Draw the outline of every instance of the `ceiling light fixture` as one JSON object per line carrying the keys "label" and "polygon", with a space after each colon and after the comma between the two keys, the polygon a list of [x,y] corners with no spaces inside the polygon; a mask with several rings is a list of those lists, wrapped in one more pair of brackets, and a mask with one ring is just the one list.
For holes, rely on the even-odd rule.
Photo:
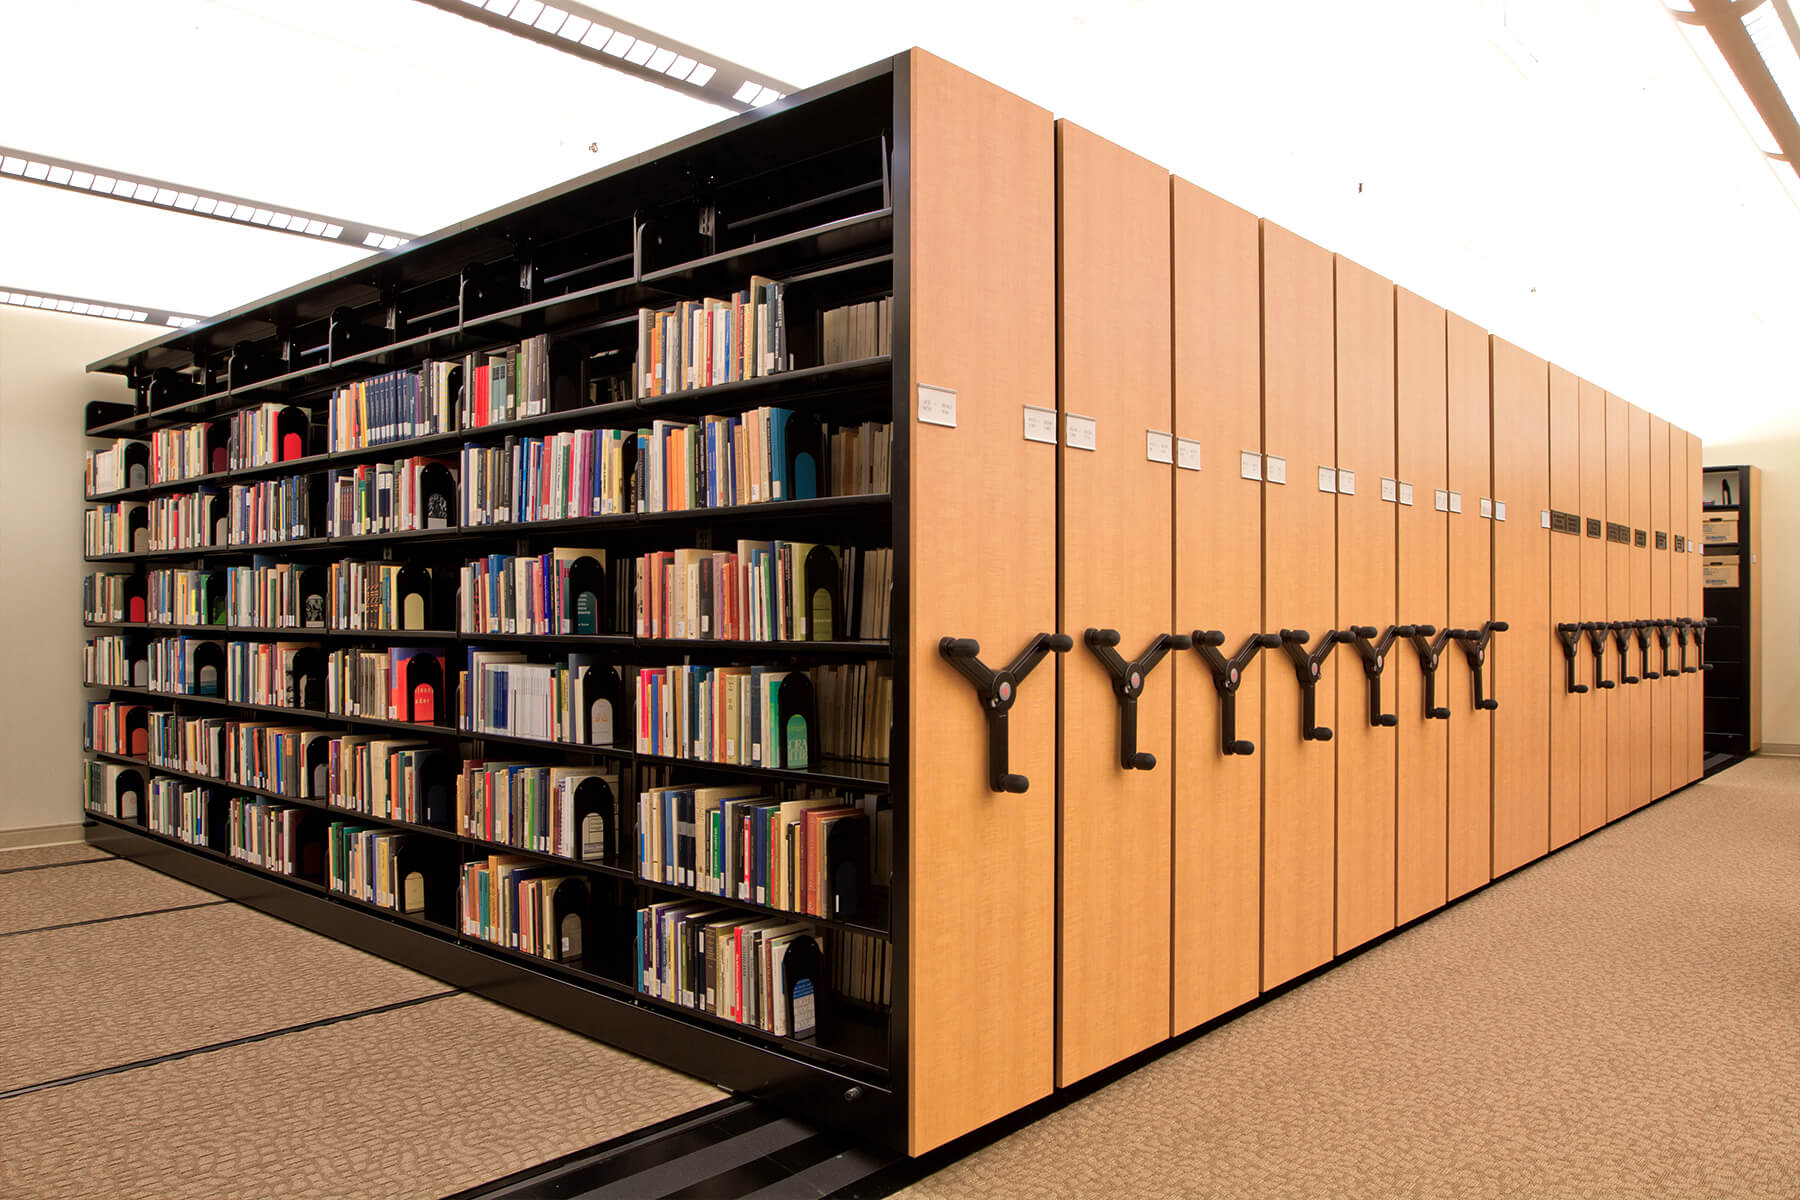
{"label": "ceiling light fixture", "polygon": [[[648,29],[567,0],[554,6],[539,0],[420,0],[420,2],[607,67],[738,112],[765,106],[795,90],[792,85],[703,52]],[[746,81],[734,91],[726,80]]]}
{"label": "ceiling light fixture", "polygon": [[315,214],[265,206],[254,201],[136,175],[123,175],[95,166],[0,145],[0,175],[60,189],[171,210],[222,221],[246,222],[311,239],[390,249],[406,243],[412,235]]}
{"label": "ceiling light fixture", "polygon": [[1800,108],[1800,24],[1796,23],[1790,0],[1691,0],[1691,8],[1671,0],[1665,0],[1693,49],[1787,193],[1800,207]]}
{"label": "ceiling light fixture", "polygon": [[182,329],[198,323],[205,318],[196,315],[157,309],[149,309],[97,300],[17,288],[0,285],[0,303],[17,307],[115,320],[131,323],[165,326],[172,329]]}

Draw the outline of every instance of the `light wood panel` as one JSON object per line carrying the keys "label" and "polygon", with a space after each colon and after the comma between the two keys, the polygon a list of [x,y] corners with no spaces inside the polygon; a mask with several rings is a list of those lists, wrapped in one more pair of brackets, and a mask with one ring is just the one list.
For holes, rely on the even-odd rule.
{"label": "light wood panel", "polygon": [[[1554,849],[1572,841],[1581,833],[1581,719],[1588,697],[1567,692],[1567,665],[1558,625],[1581,622],[1581,532],[1565,533],[1554,525],[1545,535],[1549,553],[1550,609],[1547,636],[1541,649],[1548,663],[1545,694],[1549,729],[1549,846]],[[1560,513],[1578,513],[1581,497],[1581,419],[1579,385],[1575,376],[1554,364],[1549,367],[1550,507]],[[1585,644],[1578,645],[1578,661],[1585,657]]]}
{"label": "light wood panel", "polygon": [[[1670,439],[1668,422],[1650,414],[1650,504],[1649,527],[1650,595],[1645,618],[1662,619],[1670,616],[1671,540],[1669,536],[1671,509]],[[1656,630],[1652,629],[1650,669],[1660,676],[1646,685],[1650,700],[1650,740],[1647,747],[1650,771],[1650,797],[1662,797],[1672,789],[1669,756],[1672,727],[1671,698],[1677,683],[1661,675],[1662,656]],[[1656,545],[1659,534],[1665,543],[1662,549]]]}
{"label": "light wood panel", "polygon": [[[1338,254],[1335,260],[1337,534],[1336,629],[1371,625],[1381,634],[1396,622],[1396,506],[1382,500],[1380,480],[1395,476],[1395,290],[1392,282]],[[1394,927],[1396,894],[1396,729],[1370,725],[1367,677],[1354,646],[1338,649],[1336,749],[1336,950],[1340,954]],[[1392,713],[1390,690],[1383,689],[1384,712]]]}
{"label": "light wood panel", "polygon": [[1549,844],[1549,659],[1544,647],[1552,637],[1550,625],[1549,535],[1539,516],[1549,505],[1548,374],[1545,362],[1501,339],[1493,338],[1493,483],[1495,499],[1507,503],[1509,520],[1494,522],[1494,617],[1509,624],[1508,632],[1496,635],[1489,653],[1488,683],[1499,706],[1494,715],[1493,832],[1493,873],[1495,878],[1545,854]]}
{"label": "light wood panel", "polygon": [[[1447,514],[1451,628],[1478,628],[1492,616],[1492,523],[1478,519],[1478,497],[1491,495],[1491,434],[1489,345],[1486,331],[1453,313],[1447,315],[1447,445],[1449,488],[1464,496],[1463,512]],[[1448,863],[1447,888],[1452,900],[1488,882],[1492,876],[1492,714],[1472,708],[1472,680],[1462,652],[1446,643],[1438,680],[1440,704],[1449,707]],[[1420,490],[1416,502],[1431,505],[1435,497]]]}
{"label": "light wood panel", "polygon": [[[1435,508],[1435,492],[1448,487],[1447,441],[1446,316],[1443,309],[1401,288],[1396,288],[1396,480],[1410,485],[1412,504],[1397,504],[1397,614],[1400,623],[1445,628],[1449,620],[1448,516]],[[1396,921],[1403,924],[1446,903],[1449,734],[1447,722],[1425,718],[1424,673],[1412,647],[1396,645],[1385,675],[1397,717],[1396,876]]]}
{"label": "light wood panel", "polygon": [[1170,184],[1168,172],[1067,121],[1058,121],[1061,396],[1063,414],[1095,418],[1094,450],[1061,447],[1061,622],[1077,645],[1064,659],[1061,676],[1058,1084],[1064,1086],[1170,1036],[1171,988],[1172,671],[1166,662],[1150,676],[1137,706],[1137,748],[1160,759],[1154,770],[1123,770],[1120,759],[1120,715],[1111,677],[1083,642],[1084,629],[1118,630],[1118,654],[1128,662],[1172,626],[1172,466],[1147,460],[1146,433],[1172,430]]}
{"label": "light wood panel", "polygon": [[[1264,630],[1305,630],[1315,643],[1332,628],[1335,605],[1334,498],[1317,489],[1317,470],[1334,462],[1333,264],[1330,253],[1271,223],[1263,221],[1263,426],[1266,455],[1285,457],[1287,484],[1264,484]],[[1300,691],[1296,671],[1278,649],[1265,677],[1263,763],[1264,833],[1262,984],[1265,990],[1328,961],[1333,956],[1335,873],[1335,759],[1330,742],[1302,740]],[[1326,658],[1317,686],[1317,724],[1335,726],[1334,658]]]}
{"label": "light wood panel", "polygon": [[[1687,567],[1694,556],[1686,551],[1688,476],[1686,468],[1688,441],[1685,431],[1671,425],[1668,432],[1669,464],[1669,515],[1665,523],[1669,531],[1667,616],[1674,620],[1687,615]],[[1675,672],[1665,683],[1669,706],[1669,732],[1667,750],[1669,786],[1672,790],[1689,782],[1686,772],[1688,729],[1688,675],[1680,673],[1680,646],[1671,629],[1671,669]],[[1677,534],[1684,540],[1682,552],[1675,552]]]}
{"label": "light wood panel", "polygon": [[[1200,444],[1201,469],[1175,472],[1175,631],[1220,630],[1226,659],[1261,628],[1261,487],[1237,471],[1241,451],[1261,452],[1260,239],[1257,218],[1180,179],[1172,180],[1175,433]],[[1260,988],[1261,768],[1258,756],[1221,753],[1220,702],[1210,671],[1195,652],[1184,652],[1169,667],[1175,695],[1173,1029],[1177,1034],[1255,998]],[[1259,656],[1243,673],[1236,700],[1237,737],[1262,746],[1261,709],[1265,665]]]}
{"label": "light wood panel", "polygon": [[[1617,650],[1609,633],[1607,651],[1610,677],[1616,684],[1609,699],[1607,721],[1607,820],[1616,820],[1632,810],[1632,749],[1631,720],[1634,685],[1626,685]],[[1629,532],[1631,495],[1630,405],[1609,393],[1605,396],[1607,463],[1606,519],[1609,525],[1624,525]],[[1632,619],[1631,548],[1608,538],[1606,543],[1607,621],[1612,622]]]}
{"label": "light wood panel", "polygon": [[[911,1019],[905,1062],[911,1152],[918,1154],[1049,1093],[1053,1084],[1056,692],[1050,663],[1024,683],[1010,717],[1010,767],[1033,781],[1025,796],[989,792],[985,723],[972,688],[937,655],[939,637],[975,637],[989,664],[1005,664],[1033,634],[1055,631],[1056,469],[1054,448],[1021,440],[1021,404],[1055,405],[1054,135],[1050,114],[921,51],[910,57],[909,289],[910,337],[901,342],[908,399],[919,382],[958,390],[957,428],[909,422],[908,530],[911,680],[908,753],[907,874],[895,877],[909,930],[899,977]],[[994,278],[1017,290],[1003,306],[994,303]]]}
{"label": "light wood panel", "polygon": [[[1580,554],[1581,589],[1580,620],[1584,622],[1607,621],[1607,544],[1605,540],[1607,481],[1606,393],[1584,379],[1579,383],[1580,437],[1580,513],[1583,523]],[[1595,686],[1594,662],[1585,633],[1581,656],[1581,679],[1591,687],[1580,706],[1581,785],[1580,830],[1585,834],[1603,826],[1607,819],[1607,714],[1617,689],[1601,689]],[[1596,536],[1588,536],[1590,520],[1601,522]]]}
{"label": "light wood panel", "polygon": [[[1648,412],[1628,404],[1631,469],[1630,518],[1634,538],[1630,553],[1630,611],[1627,618],[1635,621],[1651,615],[1651,552],[1649,548],[1651,516],[1651,424]],[[1652,692],[1655,681],[1645,680],[1627,689],[1630,706],[1630,805],[1633,810],[1652,800],[1651,784]],[[1635,675],[1643,676],[1642,657],[1634,633],[1630,658]],[[1645,531],[1646,547],[1637,546],[1637,531]]]}
{"label": "light wood panel", "polygon": [[[1688,676],[1687,700],[1690,731],[1687,752],[1687,776],[1690,781],[1699,780],[1703,774],[1704,754],[1704,696],[1703,673],[1695,672]],[[1701,439],[1689,433],[1687,470],[1689,480],[1688,537],[1697,541],[1702,538],[1701,514],[1703,469]],[[1697,620],[1704,615],[1703,573],[1700,565],[1702,556],[1694,553],[1689,560],[1686,615]]]}

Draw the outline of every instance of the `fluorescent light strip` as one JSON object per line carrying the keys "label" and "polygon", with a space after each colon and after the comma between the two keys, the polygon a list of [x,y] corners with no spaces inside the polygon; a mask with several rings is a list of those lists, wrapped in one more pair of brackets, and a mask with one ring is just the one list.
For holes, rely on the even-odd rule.
{"label": "fluorescent light strip", "polygon": [[197,315],[156,309],[144,310],[134,306],[0,285],[0,304],[23,308],[116,320],[129,323],[165,326],[172,329],[186,328],[206,319]]}
{"label": "fluorescent light strip", "polygon": [[108,173],[104,168],[0,146],[0,175],[65,190],[135,203],[223,221],[244,222],[316,240],[394,248],[409,242],[411,235],[354,222],[342,221],[320,214],[303,213],[145,177]]}
{"label": "fluorescent light strip", "polygon": [[1772,0],[1766,0],[1743,18],[1745,28],[1791,112],[1800,115],[1800,54],[1783,23],[1780,14]]}

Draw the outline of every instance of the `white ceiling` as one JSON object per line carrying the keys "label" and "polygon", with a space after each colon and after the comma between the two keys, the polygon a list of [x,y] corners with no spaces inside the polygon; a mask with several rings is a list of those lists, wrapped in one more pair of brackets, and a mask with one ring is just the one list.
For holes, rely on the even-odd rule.
{"label": "white ceiling", "polygon": [[[804,86],[918,43],[1472,318],[1490,329],[1712,439],[1791,411],[1800,423],[1800,186],[1789,192],[1754,148],[1659,0],[1301,0],[1244,4],[1241,0],[917,0],[905,5],[848,5],[841,0],[609,0],[606,11]],[[0,6],[0,43],[9,47],[0,143],[421,233],[726,117],[720,109],[407,0],[17,0]],[[201,312],[224,309],[354,259],[353,249],[0,181],[0,283]]]}

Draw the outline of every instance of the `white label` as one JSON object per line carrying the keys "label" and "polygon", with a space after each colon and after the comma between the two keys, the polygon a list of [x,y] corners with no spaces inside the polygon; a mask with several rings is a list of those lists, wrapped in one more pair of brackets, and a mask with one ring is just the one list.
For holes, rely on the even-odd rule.
{"label": "white label", "polygon": [[1286,468],[1286,458],[1270,455],[1264,455],[1264,462],[1265,477],[1267,482],[1285,485],[1287,481]]}
{"label": "white label", "polygon": [[1172,465],[1174,460],[1174,448],[1172,433],[1154,430],[1146,430],[1146,453],[1148,461]]}
{"label": "white label", "polygon": [[1435,490],[1435,506],[1437,511],[1444,512],[1449,512],[1449,494],[1446,490],[1440,489]]}
{"label": "white label", "polygon": [[1023,436],[1026,441],[1056,445],[1056,413],[1054,409],[1028,405],[1023,407]]}
{"label": "white label", "polygon": [[1065,445],[1070,448],[1091,451],[1096,450],[1097,422],[1095,418],[1072,413],[1065,413]]}
{"label": "white label", "polygon": [[925,423],[954,428],[956,424],[956,392],[952,389],[920,384],[917,391],[918,421]]}
{"label": "white label", "polygon": [[1344,495],[1355,495],[1355,472],[1350,470],[1339,469],[1336,473],[1336,485],[1338,493]]}
{"label": "white label", "polygon": [[1257,481],[1262,480],[1262,458],[1260,454],[1246,451],[1240,453],[1240,474],[1243,479]]}
{"label": "white label", "polygon": [[1336,472],[1332,467],[1320,466],[1318,470],[1318,487],[1321,492],[1336,493]]}
{"label": "white label", "polygon": [[1482,519],[1491,519],[1493,515],[1493,505],[1491,499],[1483,496],[1480,500],[1480,505],[1479,514]]}
{"label": "white label", "polygon": [[1402,481],[1398,485],[1400,505],[1412,506],[1414,502],[1414,484]]}
{"label": "white label", "polygon": [[1380,490],[1381,498],[1384,502],[1397,503],[1398,488],[1397,481],[1391,478],[1382,477]]}
{"label": "white label", "polygon": [[1201,443],[1196,439],[1176,438],[1176,465],[1181,469],[1193,471],[1201,471]]}
{"label": "white label", "polygon": [[1462,494],[1458,491],[1453,490],[1449,492],[1449,512],[1456,514],[1460,514],[1463,510],[1463,499]]}
{"label": "white label", "polygon": [[1507,521],[1507,507],[1504,501],[1494,501],[1494,519],[1501,522]]}
{"label": "white label", "polygon": [[1542,528],[1547,529],[1551,528],[1551,520],[1550,511],[1546,509],[1540,511],[1540,522]]}

